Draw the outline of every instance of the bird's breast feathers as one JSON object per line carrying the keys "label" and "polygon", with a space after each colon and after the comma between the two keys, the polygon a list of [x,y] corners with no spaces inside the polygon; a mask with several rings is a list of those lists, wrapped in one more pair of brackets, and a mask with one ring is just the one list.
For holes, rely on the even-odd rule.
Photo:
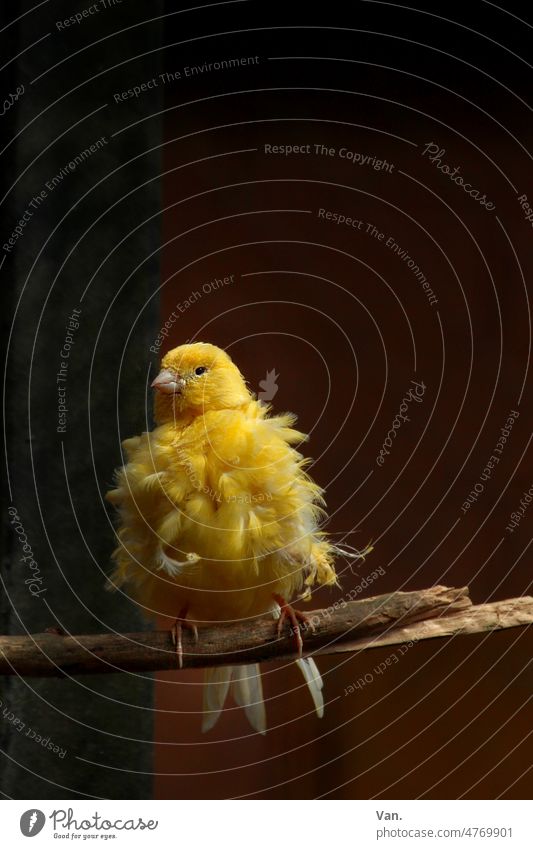
{"label": "bird's breast feathers", "polygon": [[118,508],[121,517],[120,544],[114,555],[118,567],[113,579],[142,588],[144,598],[151,581],[155,605],[171,596],[192,594],[197,603],[206,594],[219,595],[203,605],[208,618],[222,618],[211,614],[228,607],[242,596],[238,612],[270,609],[272,593],[281,590],[289,597],[306,581],[332,583],[335,579],[328,545],[317,527],[321,514],[321,490],[304,471],[306,461],[292,446],[306,438],[293,428],[294,418],[288,414],[268,418],[266,408],[254,400],[242,409],[205,412],[181,428],[170,422],[123,444],[129,462],[117,474],[117,488],[108,495]]}

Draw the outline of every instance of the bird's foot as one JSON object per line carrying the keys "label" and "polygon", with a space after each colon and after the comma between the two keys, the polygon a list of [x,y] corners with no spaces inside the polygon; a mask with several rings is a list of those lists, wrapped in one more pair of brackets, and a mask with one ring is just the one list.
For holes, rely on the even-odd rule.
{"label": "bird's foot", "polygon": [[291,626],[291,630],[295,637],[298,653],[301,658],[303,649],[302,628],[309,628],[314,632],[314,627],[311,618],[305,613],[295,609],[281,596],[277,594],[273,594],[274,599],[280,608],[280,615],[277,624],[277,636],[280,637],[285,621],[289,621]]}
{"label": "bird's foot", "polygon": [[187,608],[183,608],[176,619],[171,631],[172,640],[175,647],[178,662],[178,666],[181,670],[183,667],[183,649],[182,638],[183,628],[192,631],[196,644],[199,638],[197,625],[187,619]]}

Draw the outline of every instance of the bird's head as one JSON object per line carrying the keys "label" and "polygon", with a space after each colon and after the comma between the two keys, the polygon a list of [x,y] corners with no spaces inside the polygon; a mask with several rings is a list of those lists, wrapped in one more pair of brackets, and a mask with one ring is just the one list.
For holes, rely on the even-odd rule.
{"label": "bird's head", "polygon": [[194,343],[180,346],[168,352],[161,361],[161,370],[151,385],[157,391],[155,399],[155,419],[160,424],[187,415],[196,415],[212,410],[237,407],[249,401],[251,397],[242,375],[227,353],[214,345],[206,343]]}

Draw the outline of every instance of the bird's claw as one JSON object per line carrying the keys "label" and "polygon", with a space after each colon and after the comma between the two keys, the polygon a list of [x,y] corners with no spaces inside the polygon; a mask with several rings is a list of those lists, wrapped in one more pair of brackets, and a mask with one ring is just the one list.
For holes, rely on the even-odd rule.
{"label": "bird's claw", "polygon": [[291,625],[291,631],[294,635],[299,656],[302,656],[303,649],[302,626],[306,629],[308,628],[314,633],[314,626],[310,617],[302,611],[296,610],[279,595],[274,594],[273,598],[280,607],[280,615],[277,624],[277,635],[280,639],[285,621],[288,620]]}
{"label": "bird's claw", "polygon": [[198,629],[197,626],[186,618],[186,610],[183,610],[177,618],[171,630],[172,641],[175,648],[178,662],[178,666],[181,670],[183,667],[183,654],[182,633],[184,628],[191,631],[193,635],[195,643],[198,643],[199,639]]}

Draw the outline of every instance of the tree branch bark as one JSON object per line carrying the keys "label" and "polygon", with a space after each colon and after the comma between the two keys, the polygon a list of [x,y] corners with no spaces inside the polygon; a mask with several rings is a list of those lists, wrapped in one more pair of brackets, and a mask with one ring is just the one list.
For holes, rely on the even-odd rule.
{"label": "tree branch bark", "polygon": [[[533,624],[533,598],[525,597],[476,606],[471,603],[467,587],[455,588],[437,586],[414,592],[399,592],[351,602],[340,601],[325,609],[308,612],[311,624],[303,630],[304,653],[316,655],[355,651],[456,634],[471,634]],[[129,634],[63,635],[48,633],[25,636],[0,636],[0,675],[57,676],[99,673],[144,672],[177,668],[177,658],[169,631],[150,631]],[[188,630],[183,633],[184,668],[193,668],[255,662],[296,657],[294,635],[287,630],[279,639],[276,634],[276,624],[272,619],[264,617],[240,623],[201,627],[198,645]]]}

